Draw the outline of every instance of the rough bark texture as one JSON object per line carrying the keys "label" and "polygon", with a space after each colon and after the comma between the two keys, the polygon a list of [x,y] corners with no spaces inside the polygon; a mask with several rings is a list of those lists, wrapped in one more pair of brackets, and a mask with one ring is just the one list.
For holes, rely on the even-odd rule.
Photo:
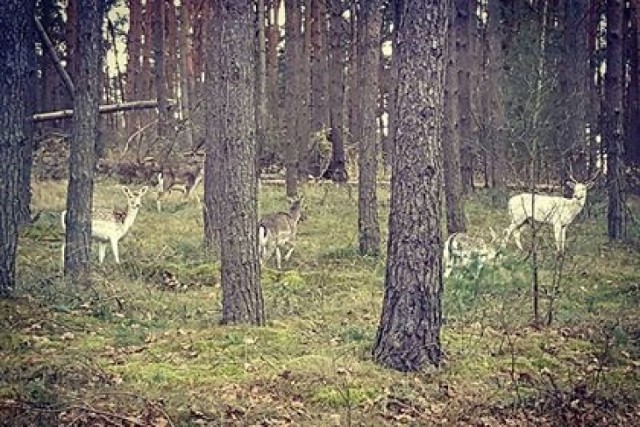
{"label": "rough bark texture", "polygon": [[323,175],[326,179],[343,178],[346,182],[346,160],[344,144],[344,98],[345,94],[344,79],[344,52],[341,40],[346,34],[344,21],[342,17],[342,5],[340,0],[329,0],[330,25],[329,36],[329,95],[330,133],[329,137],[332,145],[332,159]]}
{"label": "rough bark texture", "polygon": [[78,0],[78,20],[80,24],[77,33],[77,72],[75,80],[76,91],[74,98],[73,134],[70,146],[69,169],[69,183],[67,197],[66,236],[66,247],[64,265],[65,274],[70,276],[71,280],[84,282],[89,280],[91,244],[91,212],[93,193],[94,172],[96,159],[95,150],[98,133],[101,58],[102,50],[101,44],[102,4],[101,0]]}
{"label": "rough bark texture", "polygon": [[221,252],[222,324],[248,323],[262,326],[265,320],[257,248],[257,193],[255,156],[256,152],[254,102],[255,53],[254,38],[255,31],[252,0],[216,0],[214,5],[215,11],[211,24],[211,31],[219,35],[219,55],[209,63],[214,67],[207,67],[208,71],[219,75],[213,79],[219,83],[215,89],[219,98],[212,103],[213,109],[207,115],[220,117],[220,130],[212,134],[212,145],[224,155],[214,157],[219,161],[213,167],[218,168],[224,180],[216,189],[221,190],[219,200],[223,201],[220,206]]}
{"label": "rough bark texture", "polygon": [[443,170],[447,225],[447,230],[449,234],[466,231],[466,221],[464,210],[461,170],[460,165],[460,151],[459,140],[455,134],[455,117],[457,117],[457,100],[455,88],[457,78],[455,58],[455,34],[449,22],[449,30],[447,43],[446,56],[444,96],[444,112],[442,126],[442,148]]}
{"label": "rough bark texture", "polygon": [[624,130],[625,152],[625,162],[626,166],[640,167],[640,62],[639,53],[640,45],[639,41],[640,35],[639,27],[640,15],[640,3],[636,2],[630,2],[629,6],[625,11],[625,51],[624,55],[629,67],[628,83],[624,106],[625,126]]}
{"label": "rough bark texture", "polygon": [[623,135],[623,74],[623,38],[622,29],[624,4],[622,0],[607,0],[606,5],[607,29],[607,67],[605,77],[605,92],[604,109],[605,121],[604,138],[607,149],[607,171],[608,203],[608,234],[610,239],[616,240],[624,238],[626,232],[625,221],[624,176],[623,160],[624,156]]}
{"label": "rough bark texture", "polygon": [[167,102],[167,82],[165,74],[165,11],[165,0],[151,0],[153,13],[152,22],[153,46],[154,66],[153,70],[155,91],[156,97],[158,101],[158,117],[157,136],[162,140],[168,136],[169,116]]}
{"label": "rough bark texture", "polygon": [[[129,0],[130,22],[127,40],[127,72],[126,85],[127,91],[126,96],[126,100],[135,100],[140,98],[141,75],[140,66],[142,23],[142,7],[141,0]],[[140,126],[140,115],[136,112],[125,115],[127,127],[127,135],[133,134]]]}
{"label": "rough bark texture", "polygon": [[388,258],[386,271],[384,304],[373,352],[376,363],[401,371],[417,371],[428,365],[439,365],[442,355],[440,343],[442,280],[441,260],[442,252],[440,197],[441,182],[440,123],[442,115],[443,57],[445,42],[446,2],[432,1],[395,1],[401,15],[398,29],[398,122],[394,145],[391,190],[391,209],[389,223]]}
{"label": "rough bark texture", "polygon": [[35,73],[34,34],[33,20],[35,0],[8,0],[0,3],[0,28],[4,29],[0,35],[0,110],[0,183],[0,239],[2,246],[0,253],[0,297],[5,297],[14,289],[15,280],[16,253],[18,241],[18,230],[20,218],[20,204],[15,202],[20,193],[23,151],[27,146],[31,146],[32,131],[31,120],[33,105],[30,94],[33,90]]}
{"label": "rough bark texture", "polygon": [[[329,126],[328,89],[327,21],[326,17],[327,11],[326,0],[313,0],[311,12],[312,16],[311,29],[311,38],[312,48],[310,61],[311,65],[311,135],[312,141],[317,142],[323,131],[327,131]],[[323,161],[320,148],[314,143],[312,147],[309,165],[312,176],[319,176],[324,171],[320,169],[325,165]]]}
{"label": "rough bark texture", "polygon": [[472,134],[470,88],[470,70],[472,62],[469,46],[470,42],[471,23],[470,4],[469,0],[454,0],[455,10],[453,17],[453,26],[455,33],[455,56],[457,79],[457,107],[456,136],[460,150],[460,154],[462,181],[462,190],[466,193],[473,190],[473,165]]}
{"label": "rough bark texture", "polygon": [[492,149],[491,156],[491,179],[493,186],[501,194],[506,194],[506,145],[507,125],[504,101],[504,94],[502,89],[504,60],[501,46],[503,32],[500,22],[500,4],[498,0],[489,1],[488,10],[489,15],[487,21],[487,50],[486,84],[488,107],[491,145]]}
{"label": "rough bark texture", "polygon": [[303,97],[301,83],[301,58],[303,54],[303,38],[301,30],[302,21],[301,14],[301,0],[285,0],[286,17],[285,30],[286,43],[285,48],[286,69],[285,74],[285,106],[287,113],[283,119],[286,132],[287,149],[285,154],[286,176],[286,192],[289,197],[297,196],[299,165],[299,150],[302,136],[298,132],[300,128],[299,124],[302,119]]}
{"label": "rough bark texture", "polygon": [[380,252],[380,232],[376,190],[378,137],[377,128],[377,115],[379,90],[378,75],[380,56],[381,10],[381,1],[372,0],[363,4],[360,10],[359,29],[362,39],[361,62],[362,67],[359,74],[362,78],[360,84],[362,96],[361,113],[362,118],[358,157],[359,167],[359,251],[361,255],[370,255],[377,256]]}
{"label": "rough bark texture", "polygon": [[188,5],[183,0],[179,10],[180,24],[178,35],[178,40],[180,52],[180,82],[181,92],[180,103],[183,120],[186,119],[185,124],[185,136],[187,145],[190,149],[194,147],[193,128],[191,106],[191,85],[190,83],[192,75],[190,68],[191,47],[190,32],[190,22]]}
{"label": "rough bark texture", "polygon": [[257,142],[257,148],[256,163],[261,157],[261,153],[265,145],[266,139],[266,129],[268,117],[268,112],[267,107],[268,103],[266,89],[266,43],[265,0],[258,0],[257,7],[257,28],[258,44],[256,74],[256,103],[255,114]]}

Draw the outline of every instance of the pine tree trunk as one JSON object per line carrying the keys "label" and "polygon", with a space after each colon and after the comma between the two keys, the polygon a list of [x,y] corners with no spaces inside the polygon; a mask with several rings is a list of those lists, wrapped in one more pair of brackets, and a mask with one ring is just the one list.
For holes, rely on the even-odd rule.
{"label": "pine tree trunk", "polygon": [[367,255],[378,256],[380,252],[380,232],[376,191],[378,135],[377,130],[377,117],[379,90],[378,75],[380,58],[381,12],[381,1],[372,0],[361,6],[359,20],[359,31],[362,35],[361,67],[360,74],[362,78],[360,84],[362,96],[361,112],[362,120],[362,134],[359,140],[359,151],[358,155],[359,163],[359,251],[361,255]]}
{"label": "pine tree trunk", "polygon": [[[164,141],[168,135],[169,117],[167,101],[167,88],[165,58],[165,0],[149,0],[153,3],[151,10],[153,11],[152,22],[152,33],[154,65],[153,71],[154,75],[154,83],[156,96],[158,103],[158,118],[157,135],[162,145],[164,145]],[[164,152],[168,155],[170,153]]]}
{"label": "pine tree trunk", "polygon": [[312,48],[311,56],[311,138],[313,142],[309,164],[309,173],[314,176],[320,176],[323,172],[322,168],[325,164],[320,148],[317,144],[318,138],[329,126],[328,87],[328,66],[327,37],[326,0],[313,0],[311,12],[312,16],[311,31]]}
{"label": "pine tree trunk", "polygon": [[628,84],[625,99],[624,111],[625,121],[624,133],[625,161],[626,166],[640,167],[640,60],[639,55],[640,45],[639,41],[640,35],[640,4],[637,2],[630,2],[629,7],[625,9],[625,40],[624,44],[625,48],[625,57],[628,62],[628,66],[631,71],[628,76]]}
{"label": "pine tree trunk", "polygon": [[192,73],[190,67],[191,48],[190,29],[189,7],[185,0],[182,0],[179,11],[180,25],[178,36],[178,40],[180,52],[180,102],[183,120],[185,120],[185,135],[187,146],[193,150],[194,144],[193,127],[191,105],[191,85]]}
{"label": "pine tree trunk", "polygon": [[303,97],[301,83],[301,60],[303,53],[303,36],[301,30],[302,23],[301,12],[301,0],[285,0],[286,17],[285,30],[286,41],[285,46],[285,59],[286,63],[285,80],[285,104],[287,113],[285,125],[287,146],[285,154],[286,176],[286,192],[289,197],[297,196],[298,186],[300,150],[303,135],[298,133],[301,129],[303,102]]}
{"label": "pine tree trunk", "polygon": [[469,0],[454,0],[455,8],[453,23],[456,43],[455,52],[456,58],[458,99],[457,100],[457,130],[456,135],[460,149],[460,155],[463,193],[467,193],[473,190],[473,163],[472,134],[470,90],[470,82],[471,52],[469,48],[471,24],[470,4]]}
{"label": "pine tree trunk", "polygon": [[0,36],[0,50],[2,54],[2,66],[5,71],[0,79],[0,160],[0,188],[0,240],[3,246],[0,252],[0,298],[8,296],[15,287],[16,274],[15,270],[19,228],[22,206],[15,202],[21,193],[24,179],[23,170],[24,146],[31,146],[32,130],[31,118],[34,106],[32,94],[35,81],[35,62],[33,17],[35,12],[35,0],[5,0],[0,5],[0,28],[5,29]]}
{"label": "pine tree trunk", "polygon": [[607,67],[605,77],[605,91],[606,95],[604,109],[605,121],[604,138],[607,149],[608,222],[608,235],[611,240],[620,240],[624,238],[626,233],[625,219],[624,174],[623,160],[624,156],[623,133],[623,94],[624,88],[623,77],[624,73],[622,60],[623,56],[623,14],[624,4],[622,0],[606,0],[607,29]]}
{"label": "pine tree trunk", "polygon": [[332,179],[338,176],[342,176],[346,182],[346,164],[344,142],[344,99],[345,95],[344,78],[344,53],[341,40],[345,36],[342,5],[341,0],[329,0],[330,25],[329,38],[329,92],[330,138],[332,146],[332,155],[331,160],[323,176],[328,179]]}
{"label": "pine tree trunk", "polygon": [[[220,209],[221,248],[222,324],[246,323],[263,326],[265,320],[257,248],[257,195],[255,157],[256,152],[254,102],[255,86],[254,25],[253,2],[249,0],[215,0],[215,13],[209,28],[220,41],[217,54],[210,63],[214,67],[206,67],[209,73],[218,74],[212,80],[219,83],[214,89],[218,99],[213,100],[208,115],[224,118],[226,125],[221,130],[211,132],[212,140],[210,144],[218,147],[225,156],[214,158],[219,161],[213,167],[218,168],[225,182],[215,187],[219,190]],[[224,94],[235,94],[230,97]]]}
{"label": "pine tree trunk", "polygon": [[[265,0],[258,0],[257,7],[257,23],[258,45],[256,75],[256,105],[255,112],[257,144],[257,151],[256,162],[260,159],[261,155],[266,143],[266,138],[268,115],[268,102],[266,88],[267,71],[266,66],[266,45]],[[257,165],[259,175],[259,162]]]}
{"label": "pine tree trunk", "polygon": [[66,232],[66,246],[64,264],[64,272],[75,282],[90,283],[91,225],[91,210],[92,206],[94,174],[96,159],[95,152],[96,142],[98,138],[101,60],[102,50],[102,36],[101,31],[103,2],[99,0],[78,0],[78,22],[82,24],[78,27],[77,54],[78,63],[75,85],[73,127],[69,161],[69,181],[67,197]]}
{"label": "pine tree trunk", "polygon": [[441,258],[442,254],[440,195],[441,184],[440,123],[442,118],[444,51],[446,32],[446,2],[430,1],[404,3],[398,31],[398,120],[392,171],[391,205],[384,303],[373,352],[374,360],[381,365],[401,371],[417,371],[428,365],[439,365],[442,355],[440,340],[442,284]]}
{"label": "pine tree trunk", "polygon": [[455,32],[449,23],[446,57],[444,96],[444,119],[442,123],[442,149],[444,186],[446,207],[447,229],[448,234],[466,231],[466,220],[464,212],[463,193],[460,159],[460,151],[459,140],[456,136],[455,124],[453,118],[458,117],[457,112],[457,72],[455,56]]}

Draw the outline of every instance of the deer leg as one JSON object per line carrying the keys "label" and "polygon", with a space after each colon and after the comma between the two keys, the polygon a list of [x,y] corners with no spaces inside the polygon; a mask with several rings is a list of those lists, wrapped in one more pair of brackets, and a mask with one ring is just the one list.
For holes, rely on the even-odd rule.
{"label": "deer leg", "polygon": [[160,212],[162,211],[161,200],[163,198],[164,192],[159,192],[157,196],[156,205],[157,211]]}
{"label": "deer leg", "polygon": [[103,263],[106,253],[107,244],[102,242],[99,242],[98,246],[98,250],[99,262],[101,264]]}
{"label": "deer leg", "polygon": [[276,263],[277,269],[281,270],[281,252],[279,247],[277,245],[275,249],[276,255]]}
{"label": "deer leg", "polygon": [[[117,264],[120,264],[119,252],[118,245],[118,240],[114,239],[112,239],[110,240],[111,244],[111,247],[115,260]],[[106,246],[105,244],[105,248],[106,250]]]}
{"label": "deer leg", "polygon": [[65,245],[66,247],[64,240],[61,247],[61,261],[62,271],[64,271],[65,255]]}
{"label": "deer leg", "polygon": [[284,260],[287,261],[288,261],[294,250],[294,246],[292,245],[290,245],[290,248],[284,257]]}

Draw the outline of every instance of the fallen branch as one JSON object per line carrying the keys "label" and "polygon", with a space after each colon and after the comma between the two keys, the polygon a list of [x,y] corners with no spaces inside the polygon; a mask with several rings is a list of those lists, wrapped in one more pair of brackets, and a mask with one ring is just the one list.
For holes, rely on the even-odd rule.
{"label": "fallen branch", "polygon": [[[134,101],[112,104],[103,105],[99,106],[99,113],[105,114],[122,111],[156,108],[158,104],[157,100],[142,100],[140,101]],[[66,119],[73,116],[73,109],[68,109],[53,112],[39,113],[33,115],[33,121],[38,122],[52,120]],[[170,106],[175,104],[175,100],[167,100]]]}

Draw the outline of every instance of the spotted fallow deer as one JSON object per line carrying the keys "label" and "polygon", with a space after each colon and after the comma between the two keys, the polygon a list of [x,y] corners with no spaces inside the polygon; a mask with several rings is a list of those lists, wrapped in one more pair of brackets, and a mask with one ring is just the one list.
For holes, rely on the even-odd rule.
{"label": "spotted fallow deer", "polygon": [[[106,253],[107,245],[110,245],[115,259],[116,263],[120,263],[119,251],[118,246],[119,242],[128,232],[131,228],[136,218],[140,208],[142,198],[149,188],[145,185],[138,191],[131,191],[127,186],[123,186],[122,190],[126,196],[128,201],[128,207],[126,211],[111,210],[105,209],[93,209],[92,214],[91,227],[92,239],[97,241],[99,246],[99,262],[103,263]],[[66,210],[61,213],[61,220],[62,228],[66,233]],[[62,262],[64,266],[65,241],[63,239],[62,248]]]}

